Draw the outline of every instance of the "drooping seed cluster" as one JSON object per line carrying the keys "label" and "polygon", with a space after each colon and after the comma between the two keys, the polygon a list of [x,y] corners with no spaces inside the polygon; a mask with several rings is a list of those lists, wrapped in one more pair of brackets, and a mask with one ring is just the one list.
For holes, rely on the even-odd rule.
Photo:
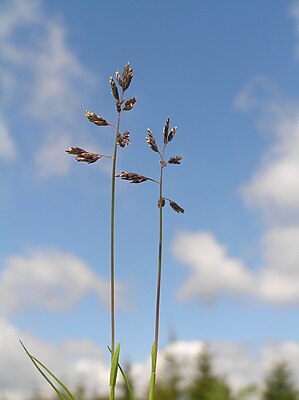
{"label": "drooping seed cluster", "polygon": [[[175,126],[169,130],[170,124],[170,120],[169,116],[166,120],[163,130],[163,149],[160,151],[156,140],[150,128],[147,129],[148,136],[146,137],[146,141],[149,147],[156,153],[160,156],[161,174],[163,169],[169,164],[177,165],[181,164],[182,156],[171,156],[167,162],[164,160],[164,156],[165,150],[169,142],[171,142],[174,137],[176,133],[177,127]],[[115,176],[122,179],[130,181],[132,183],[141,183],[150,180],[157,182],[157,181],[139,174],[125,171],[123,171]],[[167,200],[171,208],[175,211],[179,213],[184,213],[184,209],[174,201],[163,196],[160,196],[158,203],[158,207],[163,208]]]}
{"label": "drooping seed cluster", "polygon": [[[123,111],[128,111],[132,109],[137,100],[135,96],[126,101],[123,96],[125,91],[129,88],[133,75],[133,70],[127,62],[121,76],[118,70],[116,70],[116,76],[117,84],[111,76],[109,80],[113,96],[115,100],[117,111],[119,115]],[[109,158],[113,157],[90,152],[78,147],[71,147],[64,151],[77,157],[74,158],[80,162],[85,162],[90,164],[95,162],[102,157]],[[113,126],[104,118],[91,111],[85,110],[85,116],[89,121],[97,126]],[[122,134],[115,128],[117,130],[116,137],[116,144],[123,148],[131,144],[130,137],[130,132],[126,131]],[[120,86],[121,94],[120,93],[117,83]]]}

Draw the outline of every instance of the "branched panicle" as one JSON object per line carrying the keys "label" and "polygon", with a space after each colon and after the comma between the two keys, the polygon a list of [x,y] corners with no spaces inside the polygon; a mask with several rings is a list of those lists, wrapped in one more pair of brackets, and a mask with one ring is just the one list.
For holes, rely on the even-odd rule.
{"label": "branched panicle", "polygon": [[153,135],[151,130],[148,127],[147,131],[148,133],[148,137],[146,137],[146,141],[151,149],[156,152],[159,152],[158,147],[156,141],[156,140]]}
{"label": "branched panicle", "polygon": [[168,161],[168,164],[181,164],[182,157],[180,156],[173,156],[175,157],[171,157]]}
{"label": "branched panicle", "polygon": [[110,125],[105,119],[97,115],[93,112],[87,110],[85,111],[85,115],[88,119],[88,120],[98,126],[106,126]]}
{"label": "branched panicle", "polygon": [[121,147],[123,148],[131,144],[131,142],[129,138],[130,137],[130,133],[129,131],[125,131],[123,134],[118,136],[117,139],[117,144]]}
{"label": "branched panicle", "polygon": [[124,106],[123,109],[125,111],[131,110],[132,109],[134,104],[135,104],[137,100],[136,97],[134,97],[126,101]]}
{"label": "branched panicle", "polygon": [[109,81],[111,86],[113,97],[114,95],[115,100],[119,101],[120,100],[117,86],[113,78],[114,77],[110,77],[110,80]]}
{"label": "branched panicle", "polygon": [[170,118],[168,117],[164,126],[163,132],[164,140],[164,145],[166,146],[168,142],[168,136],[169,128]]}
{"label": "branched panicle", "polygon": [[132,183],[140,183],[144,182],[148,180],[152,180],[152,179],[139,174],[125,171],[122,171],[115,176],[118,177],[124,180],[127,180],[131,182]]}

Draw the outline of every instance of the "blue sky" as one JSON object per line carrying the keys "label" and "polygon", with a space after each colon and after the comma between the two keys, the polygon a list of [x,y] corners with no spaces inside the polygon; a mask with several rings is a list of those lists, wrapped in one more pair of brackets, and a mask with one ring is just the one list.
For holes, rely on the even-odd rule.
{"label": "blue sky", "polygon": [[[282,354],[295,364],[299,359],[298,327],[299,281],[298,259],[299,223],[299,107],[298,84],[299,52],[299,3],[295,1],[208,2],[200,1],[129,2],[125,5],[115,1],[34,1],[1,1],[0,26],[1,59],[0,162],[4,172],[0,183],[2,230],[0,277],[0,356],[18,362],[20,374],[26,367],[16,339],[21,337],[55,365],[63,365],[54,356],[77,360],[71,372],[72,378],[93,369],[93,355],[97,354],[102,370],[107,371],[106,346],[110,341],[108,299],[109,283],[110,161],[103,159],[91,165],[77,163],[63,151],[70,146],[81,146],[100,153],[112,154],[114,131],[108,127],[97,128],[84,117],[84,109],[90,109],[113,123],[116,119],[114,101],[110,93],[109,78],[129,60],[135,74],[127,95],[139,99],[133,109],[122,117],[122,130],[130,129],[132,145],[119,151],[118,170],[128,170],[157,178],[159,166],[156,156],[145,143],[146,130],[149,126],[159,141],[167,115],[178,129],[168,155],[182,155],[182,166],[167,166],[164,193],[185,208],[185,215],[178,215],[165,208],[165,237],[160,348],[165,348],[173,331],[185,350],[206,341],[220,353],[216,363],[222,371],[224,355],[236,352],[249,362],[244,374],[237,377],[238,364],[224,371],[236,387],[247,382],[245,375],[257,379],[253,372],[263,372],[275,354]],[[147,359],[154,335],[154,305],[158,232],[157,187],[153,184],[132,185],[119,181],[117,185],[116,275],[118,283],[117,339],[122,341],[123,359],[128,359],[140,366]],[[17,387],[11,381],[9,367],[5,369],[0,387],[13,398],[23,395],[35,382],[32,374]],[[259,360],[260,370],[254,362],[255,356]]]}

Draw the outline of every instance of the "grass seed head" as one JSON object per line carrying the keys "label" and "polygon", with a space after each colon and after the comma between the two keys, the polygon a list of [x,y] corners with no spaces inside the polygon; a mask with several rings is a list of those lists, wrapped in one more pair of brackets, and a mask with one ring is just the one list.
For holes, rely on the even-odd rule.
{"label": "grass seed head", "polygon": [[134,69],[130,68],[129,61],[125,66],[123,71],[122,78],[122,85],[123,91],[126,91],[130,85],[133,75],[133,70]]}
{"label": "grass seed head", "polygon": [[175,157],[171,157],[168,161],[168,164],[181,164],[182,157],[180,156],[173,156]]}
{"label": "grass seed head", "polygon": [[123,148],[131,144],[131,142],[129,138],[130,137],[130,133],[129,131],[125,131],[123,134],[118,136],[117,139],[117,144],[121,147]]}
{"label": "grass seed head", "polygon": [[113,97],[114,95],[115,100],[119,101],[120,100],[117,86],[113,78],[114,77],[110,77],[110,80],[109,81],[111,86]]}
{"label": "grass seed head", "polygon": [[132,183],[141,183],[151,179],[139,174],[125,171],[121,171],[120,173],[115,176],[118,177],[124,180],[127,180],[131,182]]}
{"label": "grass seed head", "polygon": [[184,209],[176,203],[174,201],[170,200],[169,199],[169,203],[172,209],[178,213],[184,213]]}
{"label": "grass seed head", "polygon": [[98,126],[108,126],[109,124],[105,119],[97,115],[93,112],[87,110],[85,111],[85,115],[88,119],[88,120]]}
{"label": "grass seed head", "polygon": [[134,104],[135,104],[137,100],[136,97],[134,97],[130,99],[125,102],[125,106],[123,108],[124,111],[127,111],[132,109]]}
{"label": "grass seed head", "polygon": [[168,142],[168,133],[169,129],[170,117],[168,117],[164,126],[163,132],[164,140],[164,144],[165,146]]}
{"label": "grass seed head", "polygon": [[148,133],[148,137],[146,137],[146,141],[151,149],[156,152],[160,151],[158,149],[158,147],[156,141],[156,140],[153,135],[151,130],[148,127],[147,131]]}

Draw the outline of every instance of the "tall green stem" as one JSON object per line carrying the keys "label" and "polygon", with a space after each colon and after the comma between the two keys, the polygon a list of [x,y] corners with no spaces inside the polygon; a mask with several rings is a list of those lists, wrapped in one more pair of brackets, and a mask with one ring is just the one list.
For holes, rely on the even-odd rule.
{"label": "tall green stem", "polygon": [[157,283],[156,304],[155,331],[155,339],[154,344],[152,350],[152,367],[150,387],[149,394],[149,400],[154,400],[154,392],[156,377],[157,358],[159,337],[159,331],[160,309],[161,288],[162,266],[162,259],[163,237],[163,205],[164,201],[163,194],[163,179],[164,157],[164,153],[165,147],[164,145],[163,154],[159,153],[161,158],[160,169],[159,194],[159,242],[158,265]]}
{"label": "tall green stem", "polygon": [[162,190],[163,170],[163,166],[161,163],[160,172],[160,180],[159,184],[160,188],[159,193],[159,243],[158,266],[157,288],[156,301],[156,308],[155,331],[155,352],[157,356],[158,347],[159,331],[160,308],[161,286],[162,264],[162,254],[163,232],[163,209],[162,205],[163,197]]}
{"label": "tall green stem", "polygon": [[114,257],[115,249],[114,251],[115,235],[115,182],[117,154],[117,138],[119,134],[120,126],[120,112],[118,112],[118,120],[115,139],[113,157],[112,172],[111,181],[112,179],[111,192],[111,241],[110,245],[111,253],[110,257],[111,261],[110,279],[111,285],[111,345],[111,354],[113,358],[115,347],[115,274],[114,261]]}

